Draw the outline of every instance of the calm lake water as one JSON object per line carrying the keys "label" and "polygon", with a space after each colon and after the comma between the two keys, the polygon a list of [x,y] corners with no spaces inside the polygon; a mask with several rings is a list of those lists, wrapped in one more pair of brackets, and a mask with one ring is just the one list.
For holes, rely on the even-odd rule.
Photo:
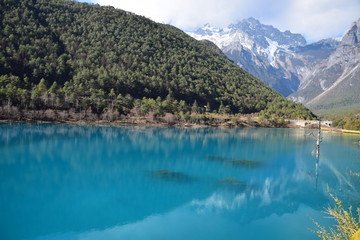
{"label": "calm lake water", "polygon": [[332,202],[328,193],[328,189],[348,204],[360,205],[360,177],[353,176],[350,172],[360,172],[360,144],[360,136],[349,136],[324,133],[319,164],[316,169],[315,138],[309,134],[316,131],[309,130],[248,128],[228,129],[202,128],[197,129],[177,128],[90,126],[54,124],[0,124],[0,239],[70,239],[188,239],[234,239],[301,240],[318,239],[310,230],[314,228],[313,219],[325,225],[333,224],[321,211]]}

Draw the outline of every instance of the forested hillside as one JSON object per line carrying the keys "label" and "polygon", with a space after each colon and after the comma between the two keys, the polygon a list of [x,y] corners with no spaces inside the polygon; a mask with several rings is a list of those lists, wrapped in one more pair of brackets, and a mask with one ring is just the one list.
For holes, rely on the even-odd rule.
{"label": "forested hillside", "polygon": [[284,107],[280,109],[285,117],[298,117],[307,118],[312,117],[311,112],[301,105],[290,102],[224,57],[172,26],[159,24],[140,16],[114,8],[62,0],[0,0],[0,99],[2,107],[2,113],[14,111],[14,105],[21,116],[25,111],[51,109],[57,111],[86,112],[83,114],[98,116],[105,113],[128,114],[133,108],[142,114],[158,110],[158,114],[181,112],[201,111],[200,106],[207,106],[205,110],[229,113],[254,113],[271,109],[275,106]]}
{"label": "forested hillside", "polygon": [[333,126],[346,129],[352,130],[356,130],[360,131],[360,110],[355,110],[357,111],[354,111],[344,117],[339,117],[335,118],[333,122]]}

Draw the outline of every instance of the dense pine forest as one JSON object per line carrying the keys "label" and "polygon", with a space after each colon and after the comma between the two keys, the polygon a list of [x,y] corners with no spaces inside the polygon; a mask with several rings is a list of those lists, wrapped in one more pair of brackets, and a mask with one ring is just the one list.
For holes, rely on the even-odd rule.
{"label": "dense pine forest", "polygon": [[303,106],[287,100],[263,83],[240,68],[210,47],[211,44],[197,41],[178,29],[169,25],[155,23],[147,18],[114,8],[63,0],[0,0],[0,118],[60,120],[77,119],[95,120],[99,119],[116,120],[121,116],[134,115],[144,116],[151,112],[155,116],[163,116],[167,113],[173,114],[185,121],[191,113],[214,112],[224,114],[243,114],[258,113],[267,118],[275,117],[288,118],[314,118],[313,114]]}

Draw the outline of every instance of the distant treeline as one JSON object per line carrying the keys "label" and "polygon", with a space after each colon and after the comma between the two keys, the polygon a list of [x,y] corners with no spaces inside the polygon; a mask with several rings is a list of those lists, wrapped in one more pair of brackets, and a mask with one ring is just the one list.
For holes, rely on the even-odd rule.
{"label": "distant treeline", "polygon": [[333,122],[333,126],[345,129],[354,130],[359,130],[360,132],[360,110],[356,110],[358,111],[355,111],[342,118],[336,118]]}
{"label": "distant treeline", "polygon": [[313,114],[301,104],[296,104],[286,99],[221,55],[172,26],[159,24],[140,16],[114,8],[62,0],[5,0],[0,2],[0,103],[2,107],[1,116],[6,119],[10,112],[24,115],[26,111],[43,111],[49,109],[58,112],[72,111],[77,114],[82,113],[99,117],[107,114],[115,117],[132,113],[141,115],[151,112],[161,115],[168,113],[214,112],[223,113],[260,113],[267,118],[278,116],[285,118],[314,118]]}

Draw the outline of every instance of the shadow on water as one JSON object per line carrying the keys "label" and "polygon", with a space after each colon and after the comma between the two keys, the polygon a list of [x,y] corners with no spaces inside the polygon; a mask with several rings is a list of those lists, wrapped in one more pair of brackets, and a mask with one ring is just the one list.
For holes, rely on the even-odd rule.
{"label": "shadow on water", "polygon": [[254,160],[238,159],[227,158],[219,156],[207,156],[206,159],[214,161],[221,162],[232,165],[237,167],[250,168],[256,168],[262,166],[263,164],[262,162]]}
{"label": "shadow on water", "polygon": [[189,175],[181,172],[172,171],[167,169],[160,169],[158,170],[150,171],[150,176],[156,179],[160,179],[161,180],[177,182],[182,183],[192,182],[195,181],[195,177]]}

